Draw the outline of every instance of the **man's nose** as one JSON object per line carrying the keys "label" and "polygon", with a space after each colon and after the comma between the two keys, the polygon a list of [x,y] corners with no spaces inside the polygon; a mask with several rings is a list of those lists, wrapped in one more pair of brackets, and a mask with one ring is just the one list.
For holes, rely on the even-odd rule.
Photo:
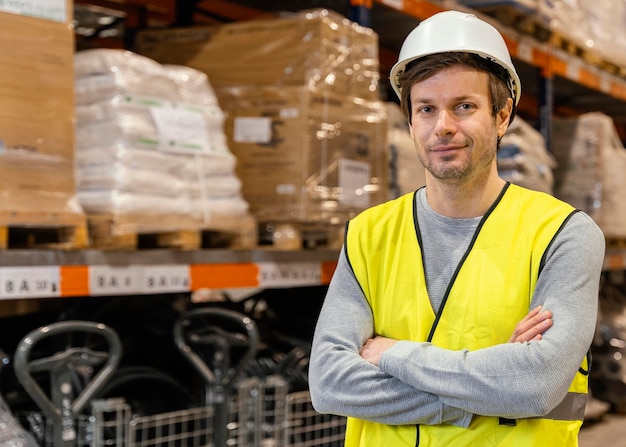
{"label": "man's nose", "polygon": [[456,129],[456,121],[452,111],[446,110],[441,110],[438,112],[435,131],[437,135],[446,135],[454,133]]}

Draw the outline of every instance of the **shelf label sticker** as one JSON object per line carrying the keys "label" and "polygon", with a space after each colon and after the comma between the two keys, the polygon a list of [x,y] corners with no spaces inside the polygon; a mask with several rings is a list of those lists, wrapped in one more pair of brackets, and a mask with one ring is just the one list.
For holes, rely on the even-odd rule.
{"label": "shelf label sticker", "polygon": [[521,37],[518,43],[517,50],[517,57],[521,60],[529,63],[533,63],[533,45],[527,38]]}
{"label": "shelf label sticker", "polygon": [[190,290],[190,267],[187,265],[157,265],[153,266],[144,266],[143,270],[142,287],[142,293],[159,293],[186,292]]}
{"label": "shelf label sticker", "polygon": [[394,8],[398,10],[403,10],[404,6],[404,0],[383,0],[382,3],[390,7]]}
{"label": "shelf label sticker", "polygon": [[302,286],[321,285],[321,266],[319,262],[303,262],[285,263],[261,262],[257,264],[259,268],[259,287],[285,287]]}
{"label": "shelf label sticker", "polygon": [[0,268],[0,299],[44,298],[56,297],[60,297],[60,268],[57,266],[36,266],[30,267],[24,266],[22,267],[4,267]]}
{"label": "shelf label sticker", "polygon": [[103,265],[101,266],[91,266],[89,270],[89,287],[91,295],[96,296],[138,294],[141,290],[140,286],[142,276],[141,267],[137,266],[111,266]]}
{"label": "shelf label sticker", "polygon": [[611,89],[611,79],[609,75],[605,73],[601,73],[599,77],[599,87],[602,92],[611,94],[610,93]]}
{"label": "shelf label sticker", "polygon": [[567,73],[566,73],[568,78],[574,81],[580,81],[580,72],[582,67],[582,63],[578,60],[574,58],[570,58],[572,59],[568,60],[567,67]]}

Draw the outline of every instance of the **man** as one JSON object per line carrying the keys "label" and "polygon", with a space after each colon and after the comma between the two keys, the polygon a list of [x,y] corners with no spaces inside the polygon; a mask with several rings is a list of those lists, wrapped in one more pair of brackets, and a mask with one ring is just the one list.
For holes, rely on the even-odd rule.
{"label": "man", "polygon": [[599,281],[604,257],[604,235],[588,215],[549,195],[506,183],[497,174],[496,153],[500,141],[513,117],[522,89],[503,38],[495,28],[471,14],[449,11],[427,18],[406,39],[390,77],[409,125],[419,159],[426,169],[426,187],[365,211],[348,223],[344,245],[317,323],[309,371],[310,392],[317,411],[348,416],[346,446],[398,447],[407,446],[576,446],[587,394],[588,352],[595,329]]}

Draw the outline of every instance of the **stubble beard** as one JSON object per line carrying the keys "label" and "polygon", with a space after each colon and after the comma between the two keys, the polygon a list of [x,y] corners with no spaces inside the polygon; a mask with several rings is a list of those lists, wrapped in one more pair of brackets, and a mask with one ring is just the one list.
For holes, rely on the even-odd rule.
{"label": "stubble beard", "polygon": [[[446,182],[460,184],[474,177],[475,174],[484,170],[490,167],[496,155],[496,150],[488,151],[483,154],[476,164],[471,163],[471,157],[466,157],[461,165],[457,164],[450,164],[445,161],[434,163],[425,156],[424,152],[428,153],[428,148],[424,151],[417,150],[418,158],[424,167],[435,179]],[[468,140],[468,148],[472,143]]]}

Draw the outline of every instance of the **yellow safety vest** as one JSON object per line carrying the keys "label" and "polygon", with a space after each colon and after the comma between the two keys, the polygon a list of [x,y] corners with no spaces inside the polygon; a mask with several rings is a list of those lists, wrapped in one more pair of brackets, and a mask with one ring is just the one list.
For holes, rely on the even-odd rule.
{"label": "yellow safety vest", "polygon": [[[507,184],[502,193],[481,221],[466,255],[457,269],[442,303],[440,314],[436,315],[430,303],[425,280],[414,194],[409,194],[365,211],[349,222],[346,234],[346,251],[349,262],[372,309],[376,334],[392,338],[420,342],[431,341],[434,345],[453,350],[464,349],[474,350],[508,342],[516,324],[529,312],[533,292],[543,264],[543,258],[559,229],[575,211],[571,206],[549,195]],[[351,447],[452,446],[509,447],[577,446],[587,393],[588,364],[585,358],[563,402],[547,416],[511,421],[495,417],[475,416],[468,429],[445,424],[393,426],[349,418],[345,445]],[[467,297],[481,297],[478,301]]]}

